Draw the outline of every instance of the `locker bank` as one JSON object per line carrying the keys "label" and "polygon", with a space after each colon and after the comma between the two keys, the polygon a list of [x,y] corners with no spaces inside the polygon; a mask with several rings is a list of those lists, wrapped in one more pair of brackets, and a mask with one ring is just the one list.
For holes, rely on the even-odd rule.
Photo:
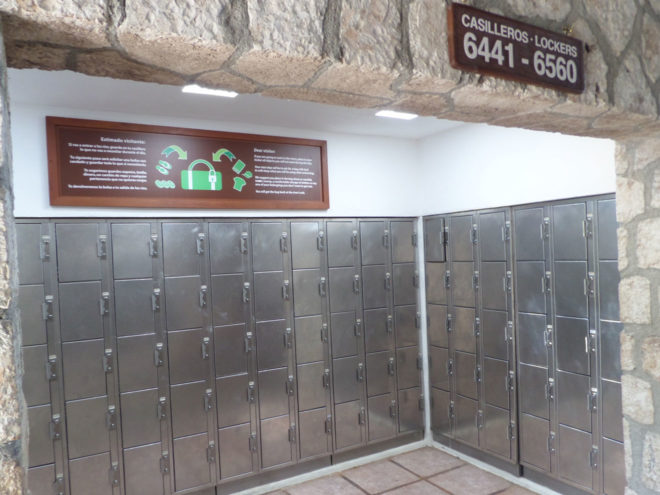
{"label": "locker bank", "polygon": [[[343,125],[320,122],[328,108],[295,102],[247,102],[261,107],[261,120],[244,118],[227,105],[215,121],[213,103],[172,93],[172,88],[73,75],[12,71],[14,160],[28,165],[15,169],[15,186],[25,394],[30,426],[28,486],[32,494],[219,494],[234,493],[401,446],[432,445],[456,451],[564,493],[622,494],[625,485],[619,349],[618,281],[613,146],[609,141],[433,121],[415,130],[374,121],[361,110],[345,116]],[[48,115],[327,139],[331,208],[326,211],[256,211],[55,207],[49,204],[43,118]],[[283,116],[284,104],[293,115],[318,114],[308,128]],[[129,102],[106,105],[97,95],[117,95],[134,92]],[[167,97],[180,114],[154,108]]]}

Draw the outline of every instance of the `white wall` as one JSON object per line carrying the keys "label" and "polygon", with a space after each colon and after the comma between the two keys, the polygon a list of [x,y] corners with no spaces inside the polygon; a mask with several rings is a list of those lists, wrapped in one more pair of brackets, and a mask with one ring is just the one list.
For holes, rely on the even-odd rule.
{"label": "white wall", "polygon": [[519,204],[615,192],[614,142],[609,140],[569,136],[553,133],[495,127],[486,125],[464,125],[419,141],[420,164],[417,174],[419,189],[418,213],[424,215]]}

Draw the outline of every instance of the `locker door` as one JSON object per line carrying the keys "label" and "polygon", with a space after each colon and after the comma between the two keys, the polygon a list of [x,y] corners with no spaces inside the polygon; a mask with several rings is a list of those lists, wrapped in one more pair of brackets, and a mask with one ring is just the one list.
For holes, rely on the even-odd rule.
{"label": "locker door", "polygon": [[503,261],[507,259],[505,238],[506,218],[506,214],[501,210],[496,212],[479,214],[479,242],[481,261]]}
{"label": "locker door", "polygon": [[394,420],[396,413],[396,401],[393,401],[390,393],[368,398],[369,428],[369,441],[371,442],[391,437],[396,434],[396,424]]}
{"label": "locker door", "polygon": [[98,338],[103,337],[103,323],[99,308],[101,297],[101,282],[88,282],[59,284],[60,320],[61,339],[65,342],[69,341]]}
{"label": "locker door", "polygon": [[265,371],[259,371],[258,376],[259,398],[259,405],[260,417],[262,421],[267,418],[286,415],[288,422],[289,404],[289,396],[287,392],[288,370],[285,368]]}
{"label": "locker door", "polygon": [[418,387],[405,390],[399,390],[398,395],[399,417],[399,432],[401,433],[418,430],[422,428],[423,415],[419,408],[419,404],[421,391]]}
{"label": "locker door", "polygon": [[601,200],[597,201],[598,228],[598,257],[602,260],[617,260],[618,256],[617,235],[616,231],[617,227],[616,216],[616,203],[615,199],[610,199],[606,200]]}
{"label": "locker door", "polygon": [[364,364],[360,362],[358,357],[348,357],[346,358],[334,359],[333,366],[334,399],[336,404],[360,399],[361,395],[362,383],[364,379]]}
{"label": "locker door", "polygon": [[449,410],[450,406],[450,393],[445,391],[433,388],[431,390],[431,415],[432,413],[431,426],[434,431],[446,435],[451,434],[451,422]]}
{"label": "locker door", "polygon": [[429,341],[430,345],[441,347],[448,347],[447,318],[447,307],[433,304],[428,304],[427,307]]}
{"label": "locker door", "polygon": [[163,493],[163,476],[160,470],[161,448],[160,444],[156,444],[124,449],[124,455],[125,485],[127,495],[159,495]]}
{"label": "locker door", "polygon": [[336,449],[339,450],[352,446],[361,444],[364,440],[362,426],[364,422],[364,413],[359,400],[352,401],[335,405],[335,441]]}
{"label": "locker door", "polygon": [[294,312],[295,316],[305,316],[323,313],[322,303],[326,289],[322,285],[320,269],[301,269],[293,271],[293,286]]}
{"label": "locker door", "polygon": [[107,452],[98,455],[94,455],[69,461],[69,472],[70,476],[69,481],[72,494],[112,495],[113,490],[108,478],[108,473],[111,466],[110,456]]}
{"label": "locker door", "polygon": [[394,323],[387,309],[373,309],[364,311],[364,328],[366,352],[368,353],[388,350],[394,345],[393,332]]}
{"label": "locker door", "polygon": [[444,218],[440,217],[424,218],[424,252],[426,261],[431,262],[445,262],[444,225]]}
{"label": "locker door", "polygon": [[447,281],[446,277],[447,273],[447,269],[445,264],[435,263],[425,263],[426,277],[426,294],[428,303],[447,305],[447,289],[446,285]]}
{"label": "locker door", "polygon": [[394,309],[396,336],[396,341],[397,347],[411,346],[419,344],[418,331],[416,322],[418,317],[416,306],[399,306]]}
{"label": "locker door", "polygon": [[479,280],[481,291],[483,308],[487,309],[507,311],[507,301],[506,262],[482,262],[480,268]]}
{"label": "locker door", "polygon": [[[107,397],[93,398],[66,402],[66,412],[69,458],[72,459],[109,451],[108,431],[106,427]],[[108,467],[104,470],[106,475]]]}
{"label": "locker door", "polygon": [[360,278],[353,267],[345,268],[330,268],[329,272],[330,304],[330,309],[333,313],[351,311],[355,310],[357,306],[357,299],[360,288]]}
{"label": "locker door", "polygon": [[481,328],[483,352],[487,356],[499,359],[507,359],[509,354],[507,340],[512,337],[513,329],[508,329],[507,312],[487,310],[482,310],[480,324]]}
{"label": "locker door", "polygon": [[74,223],[70,224],[56,224],[57,247],[58,277],[60,282],[68,282],[98,280],[102,279],[101,264],[99,254],[100,250],[98,225],[94,223]]}
{"label": "locker door", "polygon": [[211,480],[211,472],[207,454],[207,448],[209,447],[207,433],[198,435],[194,435],[182,438],[175,438],[173,443],[175,478],[175,490],[180,491],[191,488],[208,484]]}
{"label": "locker door", "polygon": [[409,262],[411,263],[415,261],[415,247],[413,243],[413,239],[415,235],[415,220],[406,220],[402,221],[391,221],[390,225],[392,240],[392,263],[404,263]]}
{"label": "locker door", "polygon": [[344,313],[332,314],[330,318],[331,324],[330,328],[332,337],[332,354],[333,358],[358,355],[358,344],[362,334],[362,320],[356,320],[355,312]]}
{"label": "locker door", "polygon": [[55,468],[53,464],[47,465],[28,469],[27,476],[27,484],[28,492],[32,495],[52,495],[53,491],[53,482],[55,479]]}
{"label": "locker door", "polygon": [[606,439],[603,442],[603,461],[604,483],[603,492],[609,495],[624,495],[626,481],[623,473],[621,467],[625,466],[624,453],[624,447],[623,443],[616,442]]}
{"label": "locker door", "polygon": [[324,407],[326,404],[326,389],[324,386],[324,379],[326,368],[324,362],[298,365],[297,369],[298,387],[298,398],[299,410],[303,411],[306,410]]}
{"label": "locker door", "polygon": [[519,363],[519,407],[521,412],[529,413],[542,418],[549,419],[549,405],[548,398],[546,394],[548,382],[548,369]]}
{"label": "locker door", "polygon": [[281,222],[276,221],[272,222],[255,222],[251,223],[252,233],[252,242],[253,250],[252,257],[253,269],[256,272],[273,271],[281,271],[284,269],[282,252],[286,247],[286,241],[283,240],[283,233],[285,233],[285,225]]}
{"label": "locker door", "polygon": [[388,393],[394,390],[395,357],[393,353],[385,351],[371,354],[367,354],[366,359],[367,392],[369,397]]}
{"label": "locker door", "polygon": [[245,283],[243,273],[238,274],[218,275],[211,275],[213,318],[214,325],[229,325],[239,323],[245,321],[245,311],[247,303],[244,299],[244,293]]}
{"label": "locker door", "polygon": [[206,334],[202,329],[174,331],[168,333],[168,345],[170,369],[170,384],[177,384],[204,380],[206,375],[206,363],[203,358],[202,351],[204,344],[203,340]]}
{"label": "locker door", "polygon": [[599,267],[598,288],[600,316],[600,320],[611,320],[615,321],[619,320],[619,310],[618,287],[620,278],[617,261],[600,261],[598,265]]}
{"label": "locker door", "polygon": [[587,263],[579,261],[554,262],[555,294],[556,315],[584,318],[588,318],[588,301],[586,293],[587,267]]}
{"label": "locker door", "polygon": [[220,458],[220,466],[221,476],[223,480],[249,473],[253,470],[252,453],[250,449],[250,442],[251,431],[250,424],[245,424],[227,428],[223,428],[218,431]]}
{"label": "locker door", "polygon": [[558,419],[561,424],[580,429],[589,432],[591,431],[591,411],[589,408],[589,402],[590,380],[588,376],[558,371],[557,374],[557,399]]}
{"label": "locker door", "polygon": [[586,212],[586,204],[582,201],[581,203],[558,205],[552,207],[553,221],[553,230],[554,256],[555,260],[587,260],[587,250],[584,226],[584,223],[587,217]]}
{"label": "locker door", "polygon": [[451,283],[454,302],[455,306],[471,307],[475,307],[475,292],[473,283],[474,271],[472,262],[456,262],[452,263],[451,276]]}
{"label": "locker door", "polygon": [[533,466],[542,470],[549,472],[551,467],[550,462],[550,454],[548,450],[548,440],[550,433],[550,425],[548,420],[539,418],[528,414],[521,414],[520,419],[520,433],[521,437],[520,454],[522,463]]}
{"label": "locker door", "polygon": [[170,222],[162,223],[163,238],[162,247],[164,266],[164,275],[167,277],[188,275],[198,273],[200,269],[200,262],[203,246],[204,248],[203,233],[199,223]]}
{"label": "locker door", "polygon": [[451,251],[452,261],[472,261],[473,257],[472,246],[473,248],[472,237],[472,228],[473,222],[471,214],[462,216],[454,216],[450,217],[450,231],[449,240],[451,247]]}
{"label": "locker door", "polygon": [[152,304],[153,286],[153,282],[150,277],[149,279],[136,279],[115,281],[115,322],[118,335],[134,335],[148,333],[152,332],[154,327],[154,312]]}
{"label": "locker door", "polygon": [[205,382],[197,382],[170,386],[171,404],[172,431],[175,438],[191,435],[207,431],[207,421],[206,412],[204,408],[204,399],[206,390],[206,386]]}
{"label": "locker door", "polygon": [[261,421],[261,444],[262,466],[264,469],[289,462],[293,460],[292,446],[290,432],[289,416],[287,415]]}
{"label": "locker door", "polygon": [[542,260],[545,258],[544,249],[544,241],[542,229],[544,216],[542,207],[534,207],[536,208],[523,209],[514,211],[515,233],[514,237],[516,257],[517,260]]}
{"label": "locker door", "polygon": [[509,371],[509,363],[505,361],[487,358],[484,358],[484,367],[483,371],[484,381],[484,394],[486,403],[504,409],[510,409],[509,398],[509,381],[508,377]]}
{"label": "locker door", "polygon": [[389,241],[389,232],[387,228],[386,222],[380,221],[360,221],[360,233],[361,255],[362,265],[373,265],[386,263],[388,257]]}
{"label": "locker door", "polygon": [[615,322],[606,322],[600,321],[601,341],[601,374],[603,378],[617,381],[621,379],[620,352],[620,343],[621,323]]}
{"label": "locker door", "polygon": [[48,360],[48,353],[46,344],[35,346],[23,347],[23,363],[24,367],[23,384],[23,391],[27,406],[33,406],[47,404],[50,402],[50,386],[45,371],[45,367]]}
{"label": "locker door", "polygon": [[160,441],[160,419],[156,414],[159,396],[157,389],[139,391],[121,394],[121,418],[123,447],[128,448],[152,443],[156,443]]}
{"label": "locker door", "polygon": [[202,312],[204,302],[203,289],[200,276],[196,275],[191,276],[169,277],[165,278],[166,319],[168,330],[176,330],[202,327],[203,323]]}
{"label": "locker door", "polygon": [[461,351],[475,353],[476,351],[475,310],[471,308],[454,307],[454,321],[453,325],[454,329],[454,348]]}
{"label": "locker door", "polygon": [[592,484],[593,470],[591,466],[590,457],[592,446],[592,439],[591,435],[579,430],[560,425],[558,435],[558,462],[559,466],[558,470],[560,478],[573,482],[589,490],[592,490]]}
{"label": "locker door", "polygon": [[457,352],[454,354],[455,364],[455,379],[456,393],[473,399],[477,399],[477,385],[475,380],[476,364],[476,356],[473,354],[469,354],[461,352]]}
{"label": "locker door", "polygon": [[399,389],[412,388],[420,385],[420,373],[417,366],[418,360],[418,347],[409,347],[407,348],[397,349],[396,370],[397,368],[398,385]]}
{"label": "locker door", "polygon": [[44,406],[28,407],[29,441],[28,447],[29,465],[31,467],[52,463],[54,462],[53,442],[50,435],[51,415],[51,410],[50,405],[42,405]]}
{"label": "locker door", "polygon": [[394,305],[414,305],[417,301],[417,291],[416,287],[417,273],[414,263],[406,263],[404,264],[394,264],[393,269]]}
{"label": "locker door", "polygon": [[315,221],[292,221],[290,226],[291,230],[292,260],[292,268],[295,270],[302,269],[317,268],[321,267],[321,252],[319,248],[324,247],[324,236],[320,236],[319,224]]}
{"label": "locker door", "polygon": [[246,373],[223,377],[216,379],[216,386],[218,401],[217,411],[219,428],[245,423],[249,423],[250,419],[250,384],[248,375]]}
{"label": "locker door", "polygon": [[346,267],[355,265],[355,257],[358,246],[358,233],[354,221],[345,221],[337,220],[335,221],[327,221],[326,223],[328,250],[328,265],[331,267]]}
{"label": "locker door", "polygon": [[279,271],[273,272],[254,273],[254,304],[255,318],[258,320],[272,320],[285,318],[286,314],[286,307],[284,303],[290,296],[291,287],[285,284],[284,272]]}
{"label": "locker door", "polygon": [[214,332],[215,356],[215,362],[216,376],[224,376],[237,374],[247,372],[249,365],[249,354],[250,350],[244,323],[235,325],[215,327]]}
{"label": "locker door", "polygon": [[546,319],[545,315],[538,315],[532,314],[518,313],[518,351],[519,361],[529,364],[548,367],[548,349],[544,340],[544,333],[546,330]]}
{"label": "locker door", "polygon": [[135,279],[148,278],[152,278],[152,259],[149,242],[145,242],[151,236],[151,227],[149,223],[128,223],[124,224],[116,223],[111,224],[112,238],[112,249],[114,280],[131,278]]}
{"label": "locker door", "polygon": [[388,290],[391,290],[391,274],[386,269],[385,265],[374,265],[372,266],[362,266],[363,299],[364,309],[387,307]]}
{"label": "locker door", "polygon": [[530,262],[522,262],[518,261],[516,265],[517,304],[519,312],[529,313],[546,314],[545,283],[545,267],[544,262],[538,262],[534,261]]}
{"label": "locker door", "polygon": [[286,327],[286,321],[282,320],[272,321],[258,322],[256,325],[257,349],[257,361],[259,370],[266,370],[276,368],[287,367],[289,354],[292,344],[292,331]]}
{"label": "locker door", "polygon": [[330,433],[332,429],[325,426],[328,419],[326,408],[314,409],[316,410],[302,411],[299,414],[300,450],[302,459],[311,457],[326,453],[330,453],[332,448],[332,443]]}
{"label": "locker door", "polygon": [[457,440],[476,446],[478,442],[477,415],[478,404],[477,401],[458,395],[455,400],[455,436]]}
{"label": "locker door", "polygon": [[106,376],[103,368],[104,344],[103,340],[90,340],[88,341],[70,342],[62,345],[63,368],[63,376],[66,401],[89,397],[105,395],[106,391]]}
{"label": "locker door", "polygon": [[448,350],[443,348],[431,347],[430,350],[430,380],[431,386],[448,391],[450,390],[450,382],[448,372],[448,364],[449,354]]}
{"label": "locker door", "polygon": [[556,334],[555,341],[557,356],[557,368],[560,370],[590,375],[589,321],[585,319],[567,318],[556,316]]}
{"label": "locker door", "polygon": [[22,336],[22,345],[27,346],[47,343],[46,330],[46,325],[43,318],[42,307],[45,296],[43,285],[20,285],[18,291],[18,306],[20,313]]}
{"label": "locker door", "polygon": [[497,455],[509,458],[511,457],[511,441],[509,438],[510,411],[487,405],[484,409],[483,441],[485,449]]}
{"label": "locker door", "polygon": [[154,363],[154,354],[156,343],[155,335],[145,335],[141,336],[122,337],[117,340],[118,357],[118,369],[120,388],[120,392],[126,392],[151,388],[156,388],[158,382],[157,369]]}
{"label": "locker door", "polygon": [[322,316],[318,315],[317,316],[301,317],[295,319],[296,353],[296,359],[297,363],[309,363],[319,361],[323,361],[325,358],[324,343],[327,339],[328,329],[324,327]]}
{"label": "locker door", "polygon": [[602,414],[603,427],[602,436],[621,442],[623,442],[623,437],[622,414],[621,416],[622,407],[621,384],[618,382],[614,382],[606,380],[602,380],[601,384],[603,409]]}
{"label": "locker door", "polygon": [[224,222],[209,222],[210,265],[212,274],[218,274],[241,273],[245,271],[248,234],[244,232],[242,223]]}
{"label": "locker door", "polygon": [[44,281],[43,264],[38,262],[41,258],[41,225],[37,223],[23,224],[18,223],[16,226],[16,243],[19,248],[17,251],[20,284],[26,285],[31,284],[42,284]]}

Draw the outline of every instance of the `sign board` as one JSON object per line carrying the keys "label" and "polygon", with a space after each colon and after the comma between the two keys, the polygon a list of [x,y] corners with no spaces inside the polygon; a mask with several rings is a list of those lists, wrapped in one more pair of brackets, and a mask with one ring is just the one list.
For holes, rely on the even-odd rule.
{"label": "sign board", "polygon": [[50,194],[51,205],[70,206],[247,209],[329,209],[326,141],[289,138],[110,122],[46,117]]}
{"label": "sign board", "polygon": [[585,87],[583,61],[584,43],[580,40],[464,5],[455,3],[449,6],[448,24],[450,59],[451,65],[457,69],[473,71],[526,83],[536,84],[575,93],[582,93]]}

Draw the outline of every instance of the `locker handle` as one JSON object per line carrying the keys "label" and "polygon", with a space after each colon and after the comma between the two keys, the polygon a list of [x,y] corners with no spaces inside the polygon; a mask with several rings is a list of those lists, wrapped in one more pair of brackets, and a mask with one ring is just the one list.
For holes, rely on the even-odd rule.
{"label": "locker handle", "polygon": [[589,354],[589,338],[590,337],[586,336],[584,338],[585,349],[585,353],[588,354]]}
{"label": "locker handle", "polygon": [[207,286],[203,284],[200,288],[199,295],[199,304],[201,308],[204,308],[207,304]]}
{"label": "locker handle", "polygon": [[480,318],[476,317],[473,324],[473,332],[474,336],[478,338],[480,335]]}
{"label": "locker handle", "polygon": [[291,328],[286,328],[286,329],[283,335],[283,343],[285,348],[292,348],[292,332]]}
{"label": "locker handle", "polygon": [[53,319],[54,315],[53,311],[53,307],[54,297],[51,295],[46,295],[44,301],[42,308],[43,319],[47,321],[48,320]]}
{"label": "locker handle", "polygon": [[390,244],[390,240],[389,230],[386,229],[384,232],[382,239],[382,241],[383,247],[388,248],[389,248]]}
{"label": "locker handle", "polygon": [[387,315],[386,322],[386,329],[388,334],[392,334],[394,330],[394,321],[392,316],[391,315]]}
{"label": "locker handle", "polygon": [[247,254],[248,250],[248,233],[246,232],[242,232],[240,239],[240,252],[243,254]]}
{"label": "locker handle", "polygon": [[286,393],[288,396],[292,396],[295,394],[294,379],[293,375],[289,375],[288,377],[285,385]]}
{"label": "locker handle", "polygon": [[448,270],[445,272],[444,279],[445,288],[448,289],[451,287],[451,272]]}
{"label": "locker handle", "polygon": [[323,388],[328,389],[330,386],[330,371],[329,369],[325,369],[322,378],[322,382]]}
{"label": "locker handle", "polygon": [[447,315],[446,326],[446,331],[449,333],[451,333],[453,329],[452,328],[452,321],[453,319],[451,314],[449,314]]}
{"label": "locker handle", "polygon": [[397,416],[397,406],[396,401],[392,400],[390,405],[389,408],[390,417],[392,418],[396,418]]}
{"label": "locker handle", "polygon": [[201,342],[201,356],[203,360],[205,360],[209,359],[209,352],[210,338],[208,337],[203,337],[202,341]]}
{"label": "locker handle", "polygon": [[255,382],[251,380],[248,384],[247,391],[247,399],[248,403],[254,403],[255,401]]}
{"label": "locker handle", "polygon": [[284,253],[288,252],[288,236],[286,232],[283,232],[280,239],[280,251]]}
{"label": "locker handle", "polygon": [[353,291],[355,294],[359,294],[360,292],[360,277],[357,273],[355,276],[354,274],[353,285]]}
{"label": "locker handle", "polygon": [[361,319],[356,319],[356,320],[354,324],[354,333],[355,337],[361,337],[362,333],[361,332],[361,326],[362,324]]}
{"label": "locker handle", "polygon": [[296,426],[295,424],[291,424],[291,425],[288,432],[288,438],[290,443],[294,443],[296,440]]}
{"label": "locker handle", "polygon": [[100,299],[99,303],[100,311],[100,315],[103,316],[107,315],[109,312],[109,298],[110,296],[108,292],[103,292]]}
{"label": "locker handle", "polygon": [[242,299],[243,303],[248,303],[250,300],[250,283],[246,281],[243,285],[242,294]]}
{"label": "locker handle", "polygon": [[546,397],[549,401],[553,401],[555,397],[554,396],[554,379],[550,378],[545,386],[546,396]]}
{"label": "locker handle", "polygon": [[389,291],[390,289],[391,291],[391,275],[388,271],[385,275],[384,286],[385,290]]}
{"label": "locker handle", "polygon": [[54,355],[49,355],[46,364],[46,377],[47,381],[52,381],[57,379],[57,356],[53,354]]}
{"label": "locker handle", "polygon": [[479,271],[475,271],[473,275],[472,281],[472,285],[474,290],[479,290]]}
{"label": "locker handle", "polygon": [[204,396],[204,409],[205,411],[209,411],[213,408],[213,404],[212,389],[206,389]]}
{"label": "locker handle", "polygon": [[507,271],[505,277],[505,292],[509,293],[512,292],[512,273],[511,271]]}
{"label": "locker handle", "polygon": [[361,426],[362,425],[366,424],[366,412],[365,408],[361,408],[361,409],[358,415],[358,422]]}
{"label": "locker handle", "polygon": [[152,312],[156,312],[160,310],[160,294],[161,292],[159,288],[155,288],[152,293]]}
{"label": "locker handle", "polygon": [[197,235],[196,242],[196,251],[198,255],[200,255],[204,254],[205,250],[205,237],[206,237],[204,233],[200,233]]}
{"label": "locker handle", "polygon": [[326,279],[325,277],[321,277],[319,284],[319,294],[321,297],[325,297],[327,293],[327,286]]}
{"label": "locker handle", "polygon": [[325,424],[325,433],[327,434],[331,434],[332,432],[332,417],[333,416],[329,415],[326,417]]}
{"label": "locker handle", "polygon": [[48,261],[50,258],[50,236],[44,235],[45,236],[41,236],[40,249],[40,259],[43,261]]}
{"label": "locker handle", "polygon": [[364,367],[363,363],[359,363],[356,370],[356,377],[358,382],[363,382],[364,380]]}
{"label": "locker handle", "polygon": [[388,359],[387,367],[388,373],[390,376],[394,376],[395,374],[395,367],[394,358],[392,357]]}
{"label": "locker handle", "polygon": [[324,343],[328,342],[328,327],[327,323],[323,323],[321,328],[320,330],[321,342],[325,342]]}
{"label": "locker handle", "polygon": [[546,347],[552,347],[553,343],[553,327],[549,324],[544,331],[543,337],[544,339],[544,343]]}
{"label": "locker handle", "polygon": [[252,337],[252,332],[247,332],[245,337],[244,340],[244,345],[245,353],[247,354],[251,352],[252,350],[252,341],[253,335]]}
{"label": "locker handle", "polygon": [[289,280],[285,280],[282,286],[282,298],[285,300],[289,300],[290,297],[289,290],[290,283]]}
{"label": "locker handle", "polygon": [[159,253],[158,248],[158,238],[157,234],[151,234],[149,241],[149,256],[152,257],[157,257]]}
{"label": "locker handle", "polygon": [[155,367],[159,367],[163,365],[164,364],[163,351],[163,343],[157,343],[154,350],[154,363]]}
{"label": "locker handle", "polygon": [[257,444],[256,433],[253,433],[248,437],[249,449],[252,453],[257,451]]}
{"label": "locker handle", "polygon": [[357,250],[358,248],[358,234],[357,230],[353,230],[352,232],[351,241],[351,246],[353,250]]}
{"label": "locker handle", "polygon": [[324,231],[319,231],[317,237],[317,250],[320,251],[324,251],[325,247],[325,236]]}
{"label": "locker handle", "polygon": [[51,421],[49,426],[50,432],[50,436],[51,440],[57,440],[61,439],[62,432],[61,431],[61,417],[58,413],[51,416]]}
{"label": "locker handle", "polygon": [[158,402],[157,404],[156,417],[160,420],[162,421],[166,419],[166,409],[167,401],[166,397],[160,397]]}
{"label": "locker handle", "polygon": [[106,348],[104,351],[103,362],[104,373],[108,374],[113,372],[113,362],[112,355],[113,357],[113,352],[112,348]]}
{"label": "locker handle", "polygon": [[169,467],[169,453],[166,451],[164,451],[160,459],[160,470],[163,475],[168,474],[170,470]]}
{"label": "locker handle", "polygon": [[108,430],[115,430],[116,428],[117,422],[116,413],[116,409],[114,405],[110,405],[107,410],[106,413],[106,426]]}
{"label": "locker handle", "polygon": [[98,237],[97,244],[97,255],[99,258],[103,258],[107,257],[107,236],[105,235],[101,235]]}

